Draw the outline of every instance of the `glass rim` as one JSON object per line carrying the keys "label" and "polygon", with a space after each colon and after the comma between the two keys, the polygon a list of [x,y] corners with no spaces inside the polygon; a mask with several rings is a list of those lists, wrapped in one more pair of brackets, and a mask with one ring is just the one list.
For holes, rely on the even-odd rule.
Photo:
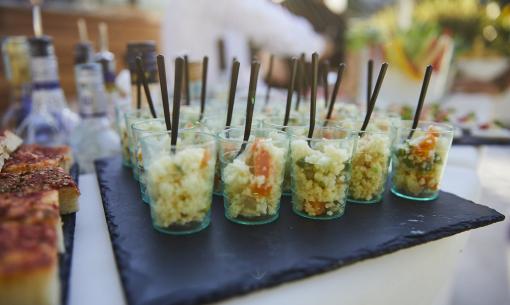
{"label": "glass rim", "polygon": [[[161,121],[166,124],[165,122],[165,119],[163,118],[149,118],[151,119],[146,119],[132,123],[131,128],[136,131],[147,131],[142,129],[138,126],[136,125],[141,125],[146,124],[152,122],[161,122]],[[165,129],[166,127],[166,125],[165,124]]]}
{"label": "glass rim", "polygon": [[[244,141],[243,137],[244,133],[244,128],[236,127],[231,127],[221,131],[217,135],[219,141],[226,142],[235,143],[248,144],[253,142],[257,137],[252,140]],[[271,128],[257,127],[253,128],[253,126],[251,130],[250,136],[252,136],[254,131],[259,131],[276,132],[284,137],[281,139],[270,139],[266,138],[263,142],[270,142],[268,141],[280,142],[289,141],[288,136],[287,138],[287,133],[282,131]],[[232,131],[240,131],[240,138],[228,138],[225,136],[227,132],[231,132]]]}
{"label": "glass rim", "polygon": [[[187,129],[180,129],[178,135],[182,135],[182,133],[187,133],[198,134],[206,137],[210,137],[210,140],[199,143],[193,143],[182,145],[183,144],[169,145],[170,148],[177,148],[175,149],[183,148],[198,147],[202,147],[212,143],[212,144],[216,145],[216,136],[213,134],[205,132],[201,130],[195,130],[195,128],[191,128]],[[147,139],[165,135],[171,136],[171,131],[163,131],[161,132],[152,132],[148,134],[143,135],[139,138],[141,143],[147,143]]]}
{"label": "glass rim", "polygon": [[[417,127],[413,129],[414,128],[411,128],[413,120],[400,120],[401,124],[397,129],[402,131],[403,130],[411,132],[412,131],[424,131],[424,132],[428,131],[423,129],[423,125],[427,126],[436,126],[442,128],[435,133],[445,134],[452,133],[455,131],[455,127],[451,124],[439,122],[429,121],[419,121]],[[404,125],[407,123],[407,126]]]}
{"label": "glass rim", "polygon": [[[353,128],[345,126],[331,126],[333,127],[337,127],[345,129],[350,130],[354,133],[359,135],[360,134],[376,134],[387,135],[391,133],[396,131],[398,127],[392,123],[390,123],[389,130],[385,131],[381,130],[376,130],[368,129],[369,125],[370,127],[370,121],[366,128],[363,132],[360,128]],[[361,123],[361,125],[364,121],[363,119],[349,120],[349,119],[344,123],[352,122]],[[322,123],[327,120],[322,120],[324,121],[320,121],[318,122]],[[336,125],[341,124],[341,122],[337,122]]]}
{"label": "glass rim", "polygon": [[150,109],[148,108],[143,108],[139,109],[130,109],[130,110],[125,112],[124,115],[125,119],[126,118],[135,114],[144,113],[149,113],[147,114],[151,115]]}
{"label": "glass rim", "polygon": [[[269,116],[265,118],[259,120],[261,123],[269,126],[273,128],[280,128],[280,129],[284,128],[283,123],[283,118],[282,120],[281,116],[278,116],[274,115],[276,116]],[[292,125],[288,124],[285,128],[292,127],[306,127],[310,124],[306,123],[301,123],[298,125]],[[274,119],[277,118],[281,122],[277,123],[272,122],[273,118]],[[289,114],[289,119],[293,118],[292,114]],[[301,117],[298,113],[297,115],[293,117],[297,117],[299,118]]]}
{"label": "glass rim", "polygon": [[312,138],[308,137],[308,135],[296,135],[291,133],[290,136],[291,140],[305,140],[313,142],[322,141],[343,141],[348,140],[354,138],[357,133],[353,130],[349,128],[345,128],[336,126],[316,126],[314,129],[314,134],[318,129],[327,130],[342,131],[347,133],[348,134],[344,137],[340,138],[332,138],[330,139],[322,137],[320,138],[314,138],[312,134]]}

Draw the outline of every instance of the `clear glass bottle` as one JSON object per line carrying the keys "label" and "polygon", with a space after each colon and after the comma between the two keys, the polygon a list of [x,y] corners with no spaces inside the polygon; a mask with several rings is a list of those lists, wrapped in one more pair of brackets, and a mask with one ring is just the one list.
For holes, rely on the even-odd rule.
{"label": "clear glass bottle", "polygon": [[113,120],[115,116],[115,106],[118,100],[118,94],[115,83],[116,73],[116,62],[115,55],[109,51],[108,30],[106,23],[103,22],[99,24],[99,50],[94,56],[94,61],[100,64],[102,68],[105,90],[107,101],[107,105],[108,115],[111,120]]}
{"label": "clear glass bottle", "polygon": [[79,116],[69,109],[60,82],[58,74],[58,66],[53,45],[52,38],[47,36],[34,37],[29,39],[31,61],[32,81],[32,92],[31,97],[32,103],[30,112],[17,129],[17,133],[22,136],[26,143],[36,143],[46,145],[55,145],[66,144],[72,131],[79,121]]}
{"label": "clear glass bottle", "polygon": [[[160,88],[158,80],[158,75],[156,59],[156,45],[154,41],[144,41],[140,42],[136,42],[128,43],[126,58],[131,77],[131,105],[135,108],[137,107],[136,92],[136,86],[138,78],[137,76],[136,57],[140,56],[142,58],[143,64],[153,103],[157,112],[162,112],[161,97]],[[141,108],[148,108],[148,104],[142,87],[141,102]]]}
{"label": "clear glass bottle", "polygon": [[0,129],[15,129],[20,124],[30,111],[31,103],[31,84],[30,57],[28,39],[24,36],[13,36],[5,39],[2,45],[2,50],[5,75],[9,85],[9,105],[7,110],[1,117]]}
{"label": "clear glass bottle", "polygon": [[118,154],[120,153],[120,138],[112,127],[107,115],[107,99],[104,88],[102,69],[101,65],[97,63],[85,63],[75,66],[75,72],[80,114],[82,121],[73,134],[70,141],[76,159],[79,164],[82,173],[94,172],[94,160]]}

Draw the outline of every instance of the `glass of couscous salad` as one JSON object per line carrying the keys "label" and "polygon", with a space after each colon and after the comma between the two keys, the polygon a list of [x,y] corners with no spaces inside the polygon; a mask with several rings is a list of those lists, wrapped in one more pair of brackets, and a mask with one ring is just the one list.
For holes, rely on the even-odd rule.
{"label": "glass of couscous salad", "polygon": [[[140,187],[143,202],[149,203],[149,198],[146,189],[146,183],[145,170],[143,162],[143,156],[141,143],[140,139],[143,137],[152,133],[162,132],[166,130],[165,120],[161,118],[155,119],[149,119],[140,121],[133,123],[131,127],[133,135],[134,147],[136,156],[135,160],[135,164],[133,164],[133,171],[136,170]],[[200,128],[200,125],[192,125],[191,123],[181,122],[180,123],[179,129],[185,129]]]}
{"label": "glass of couscous salad", "polygon": [[129,149],[128,137],[125,119],[124,118],[124,114],[131,111],[131,105],[128,101],[115,106],[115,125],[120,138],[121,145],[122,159],[123,165],[128,167],[131,166],[130,156]]}
{"label": "glass of couscous salad", "polygon": [[170,132],[152,133],[141,138],[146,181],[153,227],[160,232],[171,234],[187,234],[199,231],[207,227],[210,222],[210,211],[212,196],[216,149],[216,139],[214,135],[191,129],[191,130],[180,130],[178,140],[175,146],[170,145]]}
{"label": "glass of couscous salad", "polygon": [[310,219],[332,219],[340,217],[344,213],[350,178],[351,158],[356,145],[356,138],[351,130],[337,127],[323,127],[316,126],[312,139],[301,133],[296,134],[291,129],[290,155],[293,211],[299,215]]}
{"label": "glass of couscous salad", "polygon": [[262,224],[272,222],[278,218],[286,160],[287,160],[289,139],[285,132],[272,129],[252,128],[250,139],[244,143],[243,138],[244,128],[231,128],[219,133],[219,143],[221,166],[221,177],[223,185],[223,190],[225,210],[225,216],[231,221],[242,224]]}
{"label": "glass of couscous salad", "polygon": [[453,137],[454,129],[451,125],[431,122],[420,122],[416,129],[411,129],[412,121],[402,121],[397,133],[396,143],[392,153],[392,191],[395,195],[409,199],[424,201],[433,200],[438,196],[440,183],[447,159],[448,153],[451,147]]}
{"label": "glass of couscous salad", "polygon": [[353,153],[352,159],[351,178],[349,187],[348,198],[348,202],[368,204],[381,201],[385,185],[388,177],[391,152],[396,133],[396,127],[392,121],[388,118],[380,117],[375,117],[370,121],[365,131],[361,131],[363,120],[347,120],[336,124],[342,127],[352,129],[358,138],[356,149]]}
{"label": "glass of couscous salad", "polygon": [[135,123],[139,121],[146,120],[152,118],[152,116],[149,109],[144,108],[138,109],[127,112],[124,115],[126,130],[128,148],[130,159],[130,164],[132,168],[133,173],[133,177],[138,181],[138,173],[136,167],[136,155],[135,142],[134,142],[132,126],[134,122]]}

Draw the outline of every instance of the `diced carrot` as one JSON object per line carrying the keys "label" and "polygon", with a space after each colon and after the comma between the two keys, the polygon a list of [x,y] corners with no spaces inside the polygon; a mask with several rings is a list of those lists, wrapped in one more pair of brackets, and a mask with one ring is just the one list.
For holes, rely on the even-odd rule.
{"label": "diced carrot", "polygon": [[200,164],[200,167],[201,169],[206,168],[211,157],[209,150],[206,149],[204,152],[204,154]]}
{"label": "diced carrot", "polygon": [[309,201],[309,203],[311,206],[316,216],[320,215],[325,214],[326,211],[325,202],[313,201]]}
{"label": "diced carrot", "polygon": [[272,187],[268,182],[268,178],[270,177],[271,173],[271,156],[269,152],[261,145],[261,140],[257,138],[254,143],[252,147],[252,152],[251,159],[252,163],[251,166],[253,175],[258,176],[262,176],[266,178],[265,183],[260,185],[258,184],[252,184],[251,188],[253,192],[258,194],[262,196],[266,196],[270,194]]}

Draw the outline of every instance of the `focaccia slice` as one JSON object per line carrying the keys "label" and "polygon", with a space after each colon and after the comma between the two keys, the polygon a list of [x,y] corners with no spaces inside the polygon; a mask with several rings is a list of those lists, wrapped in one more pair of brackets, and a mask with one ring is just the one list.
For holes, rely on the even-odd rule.
{"label": "focaccia slice", "polygon": [[75,212],[78,210],[78,198],[80,194],[78,187],[70,175],[65,172],[62,168],[51,168],[31,172],[17,173],[0,173],[0,193],[19,193],[26,194],[43,191],[56,190],[58,191],[60,214],[67,214]]}
{"label": "focaccia slice", "polygon": [[63,238],[62,225],[59,213],[58,192],[57,190],[49,190],[51,191],[37,192],[28,194],[14,193],[6,193],[0,194],[0,223],[13,222],[26,224],[43,223],[55,227],[57,234],[57,243],[59,252],[63,253],[65,251]]}
{"label": "focaccia slice", "polygon": [[71,150],[68,146],[46,147],[35,144],[31,144],[29,145],[21,145],[5,162],[2,172],[13,173],[19,173],[50,168],[61,167],[68,173],[72,163],[72,157]]}
{"label": "focaccia slice", "polygon": [[60,284],[58,274],[57,238],[54,226],[46,223],[30,223],[4,222],[0,225],[0,299],[2,304],[17,305],[58,305],[60,301]]}

